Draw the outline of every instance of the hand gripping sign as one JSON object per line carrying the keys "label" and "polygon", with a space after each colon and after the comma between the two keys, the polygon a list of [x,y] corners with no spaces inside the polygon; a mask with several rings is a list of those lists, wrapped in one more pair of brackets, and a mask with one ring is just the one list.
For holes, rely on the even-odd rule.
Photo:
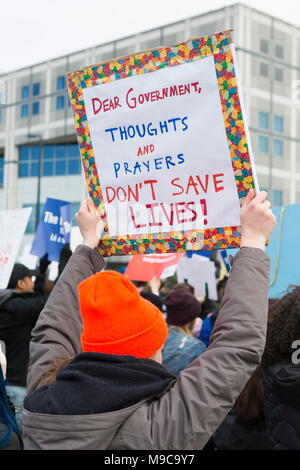
{"label": "hand gripping sign", "polygon": [[239,247],[240,203],[250,188],[256,186],[253,165],[238,87],[234,47],[229,30],[212,35],[187,41],[172,47],[162,47],[68,73],[68,86],[74,114],[77,136],[90,195],[100,210],[105,224],[105,229],[99,248],[102,255],[113,255],[182,252],[188,250],[204,250]]}

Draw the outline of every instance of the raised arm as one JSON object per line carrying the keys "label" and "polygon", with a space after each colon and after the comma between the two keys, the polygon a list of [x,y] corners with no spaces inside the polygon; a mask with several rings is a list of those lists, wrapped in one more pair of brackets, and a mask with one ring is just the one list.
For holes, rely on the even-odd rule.
{"label": "raised arm", "polygon": [[146,433],[151,427],[153,431],[153,448],[176,449],[201,449],[209,439],[231,409],[237,398],[260,361],[265,342],[266,326],[268,307],[269,269],[269,258],[264,252],[265,242],[275,225],[275,218],[270,209],[270,204],[266,199],[266,192],[261,192],[254,198],[253,191],[250,191],[241,212],[242,232],[241,249],[235,258],[213,333],[210,347],[186,369],[180,375],[180,380],[159,400],[151,404],[149,408],[141,407],[140,411]]}
{"label": "raised arm", "polygon": [[77,247],[52,291],[32,333],[32,339],[30,345],[30,361],[27,384],[28,392],[33,391],[39,384],[41,377],[51,366],[54,360],[71,357],[81,352],[80,338],[81,330],[81,316],[79,310],[77,287],[81,281],[103,269],[104,261],[96,248],[102,232],[103,225],[99,214],[90,198],[83,202],[79,211],[75,216],[83,237],[83,244]]}

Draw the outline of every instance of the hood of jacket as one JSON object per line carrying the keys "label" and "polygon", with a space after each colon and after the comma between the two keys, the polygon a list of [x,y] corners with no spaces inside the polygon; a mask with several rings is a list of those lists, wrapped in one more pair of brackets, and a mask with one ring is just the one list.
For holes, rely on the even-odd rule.
{"label": "hood of jacket", "polygon": [[130,356],[117,356],[105,354],[85,352],[78,355],[58,374],[55,382],[47,386],[42,386],[25,398],[22,420],[22,427],[25,449],[60,449],[63,444],[65,449],[107,449],[117,434],[119,429],[129,416],[140,406],[148,400],[158,398],[165,390],[169,388],[176,378],[159,364],[149,359],[140,359]]}
{"label": "hood of jacket", "polygon": [[287,364],[283,363],[279,363],[264,369],[263,375],[266,386],[284,403],[286,403],[292,406],[299,407],[300,405],[300,369],[299,365]]}
{"label": "hood of jacket", "polygon": [[14,294],[16,293],[16,291],[12,289],[2,289],[4,290],[0,290],[0,309],[4,303]]}

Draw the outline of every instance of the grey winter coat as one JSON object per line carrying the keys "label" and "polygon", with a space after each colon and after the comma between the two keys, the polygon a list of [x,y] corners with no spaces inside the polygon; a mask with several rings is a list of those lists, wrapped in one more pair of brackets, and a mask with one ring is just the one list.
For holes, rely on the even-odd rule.
{"label": "grey winter coat", "polygon": [[[268,290],[269,258],[262,250],[251,248],[242,248],[236,256],[219,313],[208,349],[187,368],[180,373],[180,377],[158,397],[148,398],[119,411],[84,415],[61,415],[34,413],[24,410],[22,421],[23,438],[25,449],[77,449],[84,450],[95,449],[120,450],[125,449],[178,450],[201,449],[206,443],[231,409],[240,393],[259,363],[264,349],[268,306]],[[30,392],[40,386],[41,377],[56,357],[77,356],[81,351],[80,343],[81,323],[77,297],[77,286],[79,282],[103,268],[104,262],[97,251],[81,245],[75,251],[49,298],[33,332],[28,387]]]}

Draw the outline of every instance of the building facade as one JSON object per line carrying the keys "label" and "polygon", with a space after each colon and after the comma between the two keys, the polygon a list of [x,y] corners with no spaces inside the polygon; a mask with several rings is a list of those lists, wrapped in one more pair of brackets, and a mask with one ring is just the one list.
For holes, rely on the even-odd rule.
{"label": "building facade", "polygon": [[[209,34],[226,29],[232,29],[236,46],[239,70],[245,106],[260,187],[267,190],[274,206],[300,202],[300,28],[239,3],[226,7],[111,42],[0,75],[0,209],[11,209],[32,206],[33,210],[24,243],[31,241],[41,207],[48,196],[72,202],[73,215],[77,211],[80,202],[87,192],[75,134],[73,118],[66,87],[65,74],[78,68],[160,45],[171,45],[195,36]],[[41,162],[40,196],[38,196],[39,162]]]}

